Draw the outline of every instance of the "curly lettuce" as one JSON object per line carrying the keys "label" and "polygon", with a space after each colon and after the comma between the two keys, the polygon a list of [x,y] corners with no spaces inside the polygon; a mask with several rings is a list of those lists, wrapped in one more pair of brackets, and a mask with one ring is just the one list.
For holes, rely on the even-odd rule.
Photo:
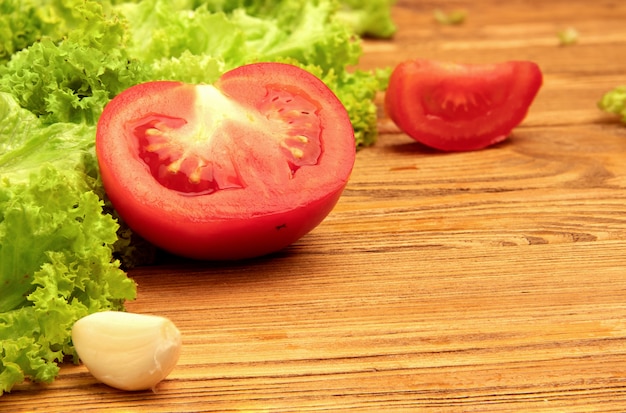
{"label": "curly lettuce", "polygon": [[[0,67],[0,90],[14,95],[22,106],[43,119],[45,123],[65,122],[95,124],[105,104],[117,94],[144,79],[144,71],[139,62],[132,59],[125,50],[128,39],[125,24],[117,17],[106,18],[103,8],[99,3],[74,0],[73,19],[77,21],[71,25],[74,29],[69,31],[62,40],[56,41],[51,37],[46,37],[15,54],[7,64]],[[64,8],[51,8],[58,11],[57,15],[63,15]],[[78,16],[82,16],[82,24],[78,22]]]}
{"label": "curly lettuce", "polygon": [[72,324],[78,319],[90,313],[107,309],[121,309],[125,300],[133,299],[136,293],[135,284],[119,267],[119,263],[112,256],[118,225],[112,217],[103,211],[103,202],[94,190],[98,184],[93,147],[94,128],[83,124],[59,123],[45,125],[32,113],[20,107],[12,94],[0,93],[0,183],[0,395],[27,378],[49,383],[59,371],[58,364],[67,354],[76,357],[70,342]]}
{"label": "curly lettuce", "polygon": [[367,1],[359,0],[340,0],[341,7],[337,14],[337,18],[347,24],[358,34],[362,36],[377,38],[389,38],[393,36],[397,30],[391,14],[391,8],[396,0],[371,0]]}
{"label": "curly lettuce", "polygon": [[601,100],[598,103],[599,108],[603,111],[621,116],[621,121],[626,124],[626,86],[619,86],[605,93]]}
{"label": "curly lettuce", "polygon": [[0,3],[0,62],[8,61],[12,54],[27,47],[32,44],[40,38],[44,29],[45,23],[35,8],[25,3],[21,0],[5,0]]}

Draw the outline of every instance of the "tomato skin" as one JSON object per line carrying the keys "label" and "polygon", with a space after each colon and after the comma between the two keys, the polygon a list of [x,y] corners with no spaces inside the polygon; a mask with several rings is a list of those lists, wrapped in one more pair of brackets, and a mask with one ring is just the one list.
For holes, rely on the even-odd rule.
{"label": "tomato skin", "polygon": [[522,122],[542,84],[542,73],[537,64],[529,61],[511,61],[493,64],[475,65],[457,64],[421,59],[399,63],[392,73],[385,97],[385,111],[400,129],[412,138],[428,146],[445,151],[464,151],[481,149],[505,140],[516,126]]}
{"label": "tomato skin", "polygon": [[[138,130],[148,135],[143,129],[129,126],[157,117],[168,119],[184,119],[184,125],[192,130],[205,130],[195,127],[214,115],[200,109],[199,86],[167,81],[150,82],[131,87],[116,97],[105,107],[97,127],[96,148],[103,184],[108,197],[121,218],[137,233],[160,248],[184,257],[207,260],[231,260],[257,257],[281,250],[296,241],[316,227],[333,209],[346,185],[353,166],[356,152],[353,130],[346,110],[332,92],[316,77],[292,65],[273,63],[258,63],[238,68],[224,74],[214,86],[228,106],[231,102],[240,113],[223,112],[226,119],[215,123],[218,127],[212,131],[207,148],[217,165],[209,175],[213,177],[228,170],[217,184],[220,188],[206,192],[187,192],[163,185],[146,164],[145,155],[138,149],[142,144],[136,136]],[[319,144],[311,134],[312,141],[297,147],[288,133],[298,133],[291,124],[280,119],[267,120],[263,111],[273,105],[290,105],[277,99],[267,100],[268,87],[280,97],[285,94],[319,108],[315,118],[306,113],[301,129],[306,131],[311,119],[319,119]],[[297,155],[286,163],[286,147]],[[287,116],[276,110],[272,116]],[[173,150],[166,156],[179,153]]]}

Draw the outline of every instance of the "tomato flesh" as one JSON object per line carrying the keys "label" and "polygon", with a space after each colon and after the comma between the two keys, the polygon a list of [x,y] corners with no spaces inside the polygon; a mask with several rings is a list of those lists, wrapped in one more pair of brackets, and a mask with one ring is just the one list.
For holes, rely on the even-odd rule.
{"label": "tomato flesh", "polygon": [[215,85],[190,85],[177,82],[151,82],[135,86],[123,92],[107,105],[98,123],[96,149],[104,187],[114,207],[131,228],[157,246],[176,254],[193,258],[214,260],[249,258],[277,251],[293,243],[320,223],[336,204],[348,180],[355,158],[354,134],[346,110],[334,95],[318,78],[294,66],[275,63],[260,63],[241,67],[225,74]]}
{"label": "tomato flesh", "polygon": [[465,65],[419,59],[400,63],[392,73],[385,98],[386,112],[402,131],[417,141],[434,148],[446,151],[474,150],[483,148],[505,140],[516,126],[522,122],[542,84],[542,73],[535,63],[527,61],[512,61],[494,64],[476,65]]}
{"label": "tomato flesh", "polygon": [[[195,130],[189,130],[186,119],[153,114],[149,114],[129,125],[138,139],[140,156],[148,166],[155,179],[165,187],[187,193],[199,194],[208,193],[223,189],[242,188],[246,187],[234,163],[226,157],[210,157],[213,142],[218,124],[228,119],[230,115],[210,101],[218,92],[214,92],[198,94],[209,101],[202,105],[203,111],[214,114],[211,119],[200,124]],[[270,123],[266,126],[276,131],[276,137],[292,175],[303,165],[316,165],[321,154],[319,108],[316,103],[298,95],[298,91],[291,92],[275,86],[267,86],[267,96],[258,103],[258,109]],[[226,105],[229,111],[237,111],[242,109]],[[213,90],[213,86],[199,86],[199,88]],[[248,114],[250,120],[254,119],[252,114]],[[258,124],[263,119],[255,119]]]}
{"label": "tomato flesh", "polygon": [[139,155],[149,169],[153,177],[164,187],[184,193],[195,194],[207,194],[222,189],[244,186],[232,167],[225,170],[219,167],[209,160],[195,146],[189,150],[184,147],[182,142],[176,142],[173,137],[175,131],[186,124],[184,119],[162,116],[149,115],[131,126],[138,141]]}

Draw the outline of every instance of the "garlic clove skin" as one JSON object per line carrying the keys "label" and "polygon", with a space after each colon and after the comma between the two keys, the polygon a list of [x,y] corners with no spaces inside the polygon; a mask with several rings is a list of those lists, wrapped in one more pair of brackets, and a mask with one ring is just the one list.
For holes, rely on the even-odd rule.
{"label": "garlic clove skin", "polygon": [[159,316],[113,311],[106,311],[91,314],[78,320],[72,328],[72,341],[80,359],[95,378],[111,387],[131,391],[152,389],[170,373],[178,362],[182,343],[180,331],[169,319]]}

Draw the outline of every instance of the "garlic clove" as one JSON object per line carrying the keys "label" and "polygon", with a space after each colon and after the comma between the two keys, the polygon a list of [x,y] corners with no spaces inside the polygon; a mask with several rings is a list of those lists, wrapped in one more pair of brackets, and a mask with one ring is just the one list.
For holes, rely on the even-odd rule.
{"label": "garlic clove", "polygon": [[112,387],[130,391],[152,389],[172,371],[178,360],[182,343],[180,331],[169,319],[159,316],[113,311],[104,311],[89,315],[78,320],[72,328],[72,341],[80,359],[95,378]]}

